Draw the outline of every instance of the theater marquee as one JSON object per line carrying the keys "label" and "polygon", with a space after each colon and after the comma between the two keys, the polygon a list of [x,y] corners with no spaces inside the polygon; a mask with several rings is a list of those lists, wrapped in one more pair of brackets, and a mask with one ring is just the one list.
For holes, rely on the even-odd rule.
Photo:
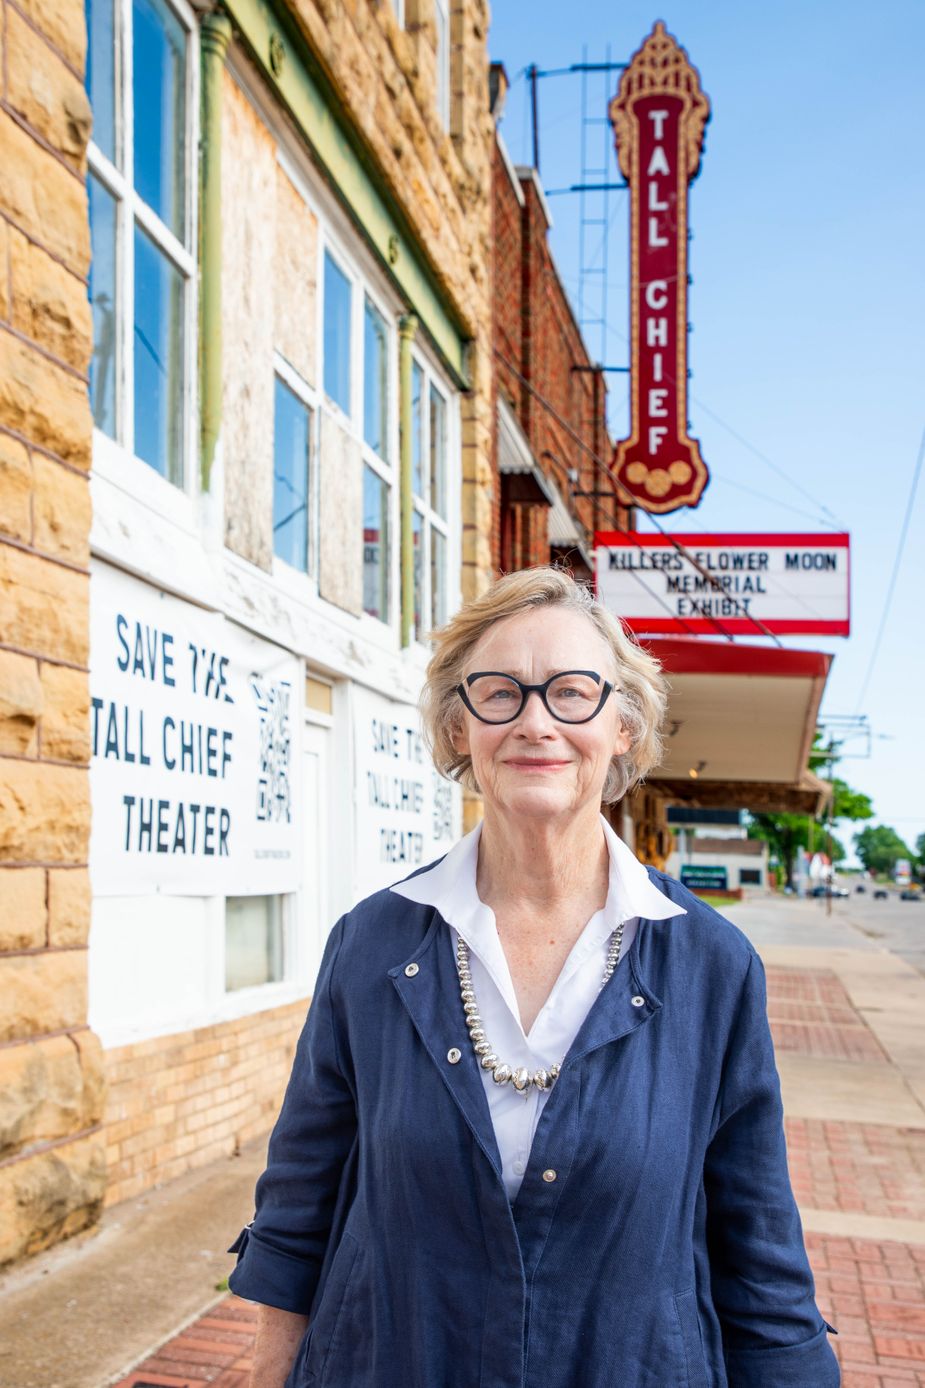
{"label": "theater marquee", "polygon": [[600,532],[595,535],[595,580],[597,594],[607,607],[635,631],[650,634],[747,634],[760,637],[762,628],[775,634],[850,635],[849,536],[843,533],[801,534],[670,534]]}
{"label": "theater marquee", "polygon": [[616,445],[611,466],[619,485],[646,511],[662,513],[697,504],[709,478],[697,441],[687,434],[687,387],[688,185],[698,172],[709,103],[700,86],[699,74],[660,20],[626,69],[610,109],[620,167],[631,189],[631,434]]}

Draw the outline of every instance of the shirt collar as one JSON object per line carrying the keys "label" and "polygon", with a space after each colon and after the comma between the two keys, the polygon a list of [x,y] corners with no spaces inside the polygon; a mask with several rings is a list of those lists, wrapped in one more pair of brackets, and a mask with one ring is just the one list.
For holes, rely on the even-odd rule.
{"label": "shirt collar", "polygon": [[[391,891],[417,903],[432,906],[471,943],[486,931],[495,934],[493,913],[479,900],[476,882],[478,847],[482,827],[481,823],[457,843],[434,867],[392,886]],[[605,940],[621,921],[635,917],[666,919],[686,913],[685,909],[671,901],[650,879],[646,868],[601,815],[601,820],[610,858],[608,897],[603,910],[597,913]]]}

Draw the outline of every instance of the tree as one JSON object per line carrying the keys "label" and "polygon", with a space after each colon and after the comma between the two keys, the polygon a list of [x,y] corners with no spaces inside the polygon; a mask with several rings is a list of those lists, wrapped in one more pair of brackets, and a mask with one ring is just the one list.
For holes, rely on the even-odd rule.
{"label": "tree", "polygon": [[855,791],[842,780],[836,777],[833,781],[833,799],[832,820],[848,819],[854,821],[873,818],[874,813],[873,805],[869,796],[861,792]]}
{"label": "tree", "polygon": [[[773,853],[785,870],[787,884],[792,886],[794,865],[798,850],[803,849],[826,853],[833,863],[841,861],[846,857],[844,846],[834,835],[807,816],[790,814],[762,814],[752,814],[748,830],[749,837],[767,841]],[[832,779],[833,793],[831,820],[861,820],[873,817],[873,807],[870,797],[852,788],[838,777]],[[837,747],[831,743],[828,747],[822,746],[822,733],[817,729],[809,759],[810,770],[829,769],[837,759]]]}
{"label": "tree", "polygon": [[798,850],[802,849],[823,852],[834,862],[842,861],[846,856],[845,848],[838,838],[827,830],[815,825],[808,815],[757,813],[751,815],[748,830],[748,837],[768,842],[771,853],[785,870],[787,884],[792,886],[793,872]]}
{"label": "tree", "polygon": [[917,837],[915,846],[916,856],[920,865],[925,865],[925,832]]}
{"label": "tree", "polygon": [[859,857],[867,870],[876,874],[891,875],[898,860],[902,858],[911,859],[913,856],[908,847],[895,830],[887,825],[867,826],[854,837],[855,847]]}

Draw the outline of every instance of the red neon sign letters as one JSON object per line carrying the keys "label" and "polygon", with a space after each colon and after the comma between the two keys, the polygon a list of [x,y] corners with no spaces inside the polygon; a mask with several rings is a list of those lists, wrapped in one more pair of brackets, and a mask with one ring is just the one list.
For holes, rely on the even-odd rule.
{"label": "red neon sign letters", "polygon": [[611,467],[619,484],[644,510],[662,513],[697,504],[710,477],[697,442],[687,433],[687,188],[699,168],[704,128],[709,115],[709,102],[700,87],[699,75],[660,20],[622,75],[619,90],[610,107],[619,161],[631,194],[631,435],[616,445]]}

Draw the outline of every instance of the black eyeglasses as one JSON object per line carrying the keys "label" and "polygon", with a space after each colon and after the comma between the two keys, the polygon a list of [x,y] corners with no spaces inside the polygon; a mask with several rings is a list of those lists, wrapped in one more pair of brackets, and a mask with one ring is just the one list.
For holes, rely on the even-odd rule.
{"label": "black eyeglasses", "polygon": [[472,673],[455,688],[468,710],[480,721],[492,724],[502,724],[514,721],[522,712],[531,693],[538,694],[549,713],[558,721],[571,724],[587,723],[600,712],[615,687],[594,671],[577,670],[557,673],[541,684],[526,684],[509,674],[491,671]]}

